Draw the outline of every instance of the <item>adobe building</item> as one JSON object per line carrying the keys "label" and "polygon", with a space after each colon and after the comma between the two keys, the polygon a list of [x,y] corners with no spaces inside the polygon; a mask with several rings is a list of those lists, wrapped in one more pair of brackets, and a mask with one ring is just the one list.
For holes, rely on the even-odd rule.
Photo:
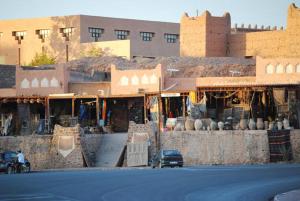
{"label": "adobe building", "polygon": [[257,27],[239,28],[231,29],[231,21],[230,16],[227,12],[221,17],[212,16],[207,10],[201,16],[193,17],[189,17],[186,13],[182,16],[180,24],[180,55],[183,56],[206,57],[223,57],[227,56],[234,57],[253,57],[258,56],[271,58],[279,57],[283,58],[300,57],[300,27],[299,23],[300,19],[300,9],[295,6],[295,4],[291,4],[288,9],[287,16],[287,26],[285,30],[277,30],[276,26],[273,29],[267,28],[258,29]]}
{"label": "adobe building", "polygon": [[52,17],[32,19],[4,20],[0,20],[0,64],[29,64],[34,57],[36,53],[45,52],[55,57],[58,63],[62,63],[71,60],[80,58],[86,52],[92,51],[96,49],[100,49],[104,55],[113,55],[128,58],[140,57],[177,56],[179,55],[179,24],[174,23],[112,18],[82,15],[76,15],[72,16]]}

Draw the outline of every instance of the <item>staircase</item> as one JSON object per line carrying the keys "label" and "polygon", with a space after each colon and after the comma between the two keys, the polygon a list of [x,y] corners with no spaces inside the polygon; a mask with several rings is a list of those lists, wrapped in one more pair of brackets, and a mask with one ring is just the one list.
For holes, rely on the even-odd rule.
{"label": "staircase", "polygon": [[96,154],[96,164],[95,162],[96,167],[115,167],[117,166],[125,146],[126,146],[128,135],[127,133],[119,133],[117,134],[106,134],[101,136],[100,144],[99,149]]}

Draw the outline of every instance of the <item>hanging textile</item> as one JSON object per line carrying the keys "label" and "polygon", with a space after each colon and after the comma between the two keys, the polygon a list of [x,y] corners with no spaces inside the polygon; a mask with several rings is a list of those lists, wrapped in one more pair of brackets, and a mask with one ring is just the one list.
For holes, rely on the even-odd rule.
{"label": "hanging textile", "polygon": [[203,92],[203,97],[200,101],[199,104],[199,108],[201,112],[205,113],[207,111],[206,107],[207,97],[205,92]]}
{"label": "hanging textile", "polygon": [[102,120],[104,120],[105,122],[106,116],[106,110],[107,106],[107,102],[104,98],[102,108]]}

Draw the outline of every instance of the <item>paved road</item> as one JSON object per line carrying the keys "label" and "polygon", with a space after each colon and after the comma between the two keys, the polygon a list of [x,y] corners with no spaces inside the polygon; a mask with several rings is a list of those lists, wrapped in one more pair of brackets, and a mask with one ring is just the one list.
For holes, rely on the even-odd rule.
{"label": "paved road", "polygon": [[191,168],[140,169],[102,170],[92,169],[71,171],[51,172],[44,172],[27,174],[11,175],[0,175],[0,201],[30,200],[32,201],[41,200],[65,201],[86,200],[113,201],[194,201],[198,200],[205,201],[229,201],[233,200],[242,201],[265,201],[276,194],[296,189],[300,189],[300,165],[281,165],[230,166],[207,166]]}

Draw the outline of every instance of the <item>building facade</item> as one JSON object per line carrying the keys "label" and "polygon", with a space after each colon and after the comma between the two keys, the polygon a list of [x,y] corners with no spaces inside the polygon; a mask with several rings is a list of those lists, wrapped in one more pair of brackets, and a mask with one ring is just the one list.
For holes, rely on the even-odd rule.
{"label": "building facade", "polygon": [[252,57],[259,56],[271,58],[280,57],[284,57],[288,58],[293,57],[300,57],[300,9],[295,6],[295,4],[291,4],[288,9],[287,16],[287,26],[285,30],[279,30],[275,27],[271,30],[270,28],[262,29],[248,27],[248,29],[243,28],[244,31],[235,31],[239,29],[231,30],[231,23],[230,16],[227,12],[221,17],[214,17],[206,10],[201,16],[195,17],[190,17],[186,14],[183,15],[181,19],[180,30],[180,56],[209,57],[229,56],[234,57]]}
{"label": "building facade", "polygon": [[175,23],[147,21],[127,19],[122,19],[103,17],[80,15],[73,16],[53,17],[30,19],[8,20],[0,20],[0,63],[5,64],[28,64],[34,57],[36,53],[46,52],[55,57],[57,62],[60,63],[79,58],[95,48],[101,49],[102,54],[109,55],[121,56],[129,59],[135,57],[179,56],[179,24]]}

